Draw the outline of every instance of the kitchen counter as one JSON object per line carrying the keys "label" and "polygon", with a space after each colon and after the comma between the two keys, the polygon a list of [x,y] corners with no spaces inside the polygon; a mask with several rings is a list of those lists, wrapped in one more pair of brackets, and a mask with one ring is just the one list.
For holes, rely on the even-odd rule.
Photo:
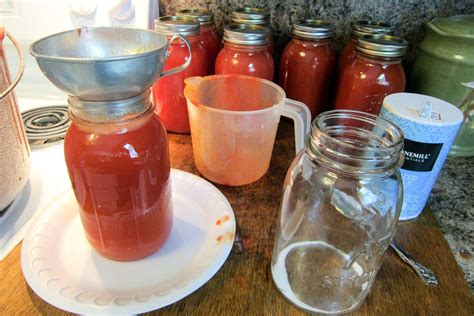
{"label": "kitchen counter", "polygon": [[[269,171],[263,178],[252,184],[240,187],[217,186],[228,199],[234,210],[237,222],[237,230],[234,246],[227,260],[215,276],[199,289],[185,298],[167,307],[161,309],[156,313],[174,315],[178,314],[207,315],[211,314],[258,315],[262,314],[289,315],[299,315],[303,313],[285,300],[274,286],[269,268],[273,249],[275,228],[278,216],[278,207],[281,196],[281,187],[287,168],[294,155],[293,125],[285,121],[281,121]],[[399,223],[395,239],[423,264],[431,268],[438,275],[440,286],[434,287],[425,285],[406,264],[401,261],[392,251],[388,251],[369,295],[364,303],[353,315],[472,315],[474,311],[474,297],[471,293],[432,212],[429,207],[417,219]],[[69,315],[42,300],[29,288],[21,272],[20,261],[21,245],[18,245],[0,264],[0,315]],[[191,138],[187,135],[169,134],[172,167],[197,174],[193,161]]]}
{"label": "kitchen counter", "polygon": [[428,201],[428,204],[437,219],[457,262],[461,267],[471,290],[474,294],[474,180],[473,176],[474,168],[474,157],[449,157],[444,166]]}

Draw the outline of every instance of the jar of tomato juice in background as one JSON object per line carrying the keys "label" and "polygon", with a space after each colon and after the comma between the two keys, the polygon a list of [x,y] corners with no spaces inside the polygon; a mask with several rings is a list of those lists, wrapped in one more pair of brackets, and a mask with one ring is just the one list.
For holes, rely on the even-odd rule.
{"label": "jar of tomato juice in background", "polygon": [[354,60],[356,56],[356,52],[355,48],[357,44],[357,41],[360,36],[367,35],[383,34],[386,35],[393,35],[393,29],[390,24],[382,22],[374,21],[358,21],[352,24],[351,37],[342,50],[339,56],[338,61],[338,72],[339,77],[344,67],[349,64]]}
{"label": "jar of tomato juice in background", "polygon": [[269,44],[267,48],[271,55],[272,53],[273,55],[274,43],[272,31],[270,27],[270,16],[264,9],[255,7],[243,6],[245,7],[236,10],[231,13],[231,23],[235,24],[244,25],[256,25],[264,27],[268,29],[268,42]]}
{"label": "jar of tomato juice in background", "polygon": [[167,76],[156,82],[152,89],[153,99],[155,106],[155,111],[162,121],[167,131],[181,133],[189,133],[190,131],[186,100],[183,94],[185,78],[195,76],[205,76],[208,71],[208,59],[206,51],[200,41],[200,28],[199,21],[190,17],[165,16],[155,20],[155,31],[169,37],[180,34],[188,39],[191,49],[191,57],[185,41],[180,40],[172,41],[168,48],[168,59],[164,67],[164,71],[174,68],[182,64],[191,58],[189,66],[184,70],[178,73]]}
{"label": "jar of tomato juice in background", "polygon": [[284,50],[282,56],[280,65],[279,82],[286,93],[287,97],[300,101],[306,104],[310,108],[312,120],[320,113],[328,109],[330,92],[332,91],[332,86],[336,62],[336,56],[331,44],[331,39],[335,33],[335,26],[331,23],[319,20],[307,19],[309,20],[303,20],[293,25],[292,32],[292,38]]}
{"label": "jar of tomato juice in background", "polygon": [[215,69],[216,74],[236,74],[253,76],[272,81],[274,74],[274,62],[272,57],[268,50],[268,30],[263,27],[255,25],[251,26],[231,24],[224,27],[224,46],[219,53],[216,60]]}
{"label": "jar of tomato juice in background", "polygon": [[107,102],[85,102],[73,97],[69,98],[70,108],[69,115],[72,121],[64,141],[65,158],[71,183],[80,208],[80,216],[88,241],[98,253],[109,259],[123,261],[136,260],[150,255],[162,247],[169,236],[173,220],[171,196],[170,167],[167,136],[164,126],[153,112],[149,89],[146,93],[130,99]]}
{"label": "jar of tomato juice in background", "polygon": [[214,74],[214,68],[216,57],[220,50],[221,46],[220,39],[217,33],[214,21],[214,13],[206,10],[194,9],[186,9],[178,12],[177,15],[190,17],[198,19],[200,26],[200,42],[204,47],[206,51],[208,58],[208,75]]}
{"label": "jar of tomato juice in background", "polygon": [[335,109],[349,109],[362,111],[378,115],[380,111],[384,97],[390,94],[404,91],[406,82],[404,70],[401,64],[401,59],[405,54],[407,46],[407,42],[401,38],[385,35],[364,35],[359,38],[356,48],[357,53],[356,58],[353,62],[345,67],[339,79],[335,102]]}

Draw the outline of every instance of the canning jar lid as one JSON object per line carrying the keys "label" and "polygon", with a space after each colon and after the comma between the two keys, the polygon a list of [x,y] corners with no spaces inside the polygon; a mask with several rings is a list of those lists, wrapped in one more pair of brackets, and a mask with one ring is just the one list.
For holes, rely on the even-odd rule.
{"label": "canning jar lid", "polygon": [[258,46],[263,45],[267,45],[269,41],[268,38],[271,31],[266,27],[255,25],[235,24],[231,24],[224,27],[224,37],[223,35],[224,42],[241,45]]}
{"label": "canning jar lid", "polygon": [[300,21],[293,25],[291,33],[296,36],[304,38],[313,39],[325,39],[333,37],[336,29],[334,24],[330,22],[325,21],[316,19],[306,19]]}
{"label": "canning jar lid", "polygon": [[197,9],[183,9],[185,10],[181,10],[175,15],[180,16],[190,17],[193,18],[198,19],[201,25],[206,25],[213,24],[214,20],[214,13],[211,12],[207,10]]}
{"label": "canning jar lid", "polygon": [[358,38],[358,42],[356,46],[356,50],[367,55],[371,56],[391,58],[399,58],[404,56],[408,45],[407,41],[401,38],[388,35],[376,34],[374,35],[364,35]]}
{"label": "canning jar lid", "polygon": [[392,35],[394,31],[391,25],[387,23],[378,21],[358,21],[352,24],[352,28],[351,35],[357,38],[363,35],[377,34],[381,34]]}
{"label": "canning jar lid", "polygon": [[254,7],[244,6],[244,7],[236,10],[231,13],[231,22],[239,24],[258,25],[268,25],[270,21],[270,17],[268,13],[263,9]]}
{"label": "canning jar lid", "polygon": [[155,31],[161,34],[166,35],[176,35],[180,34],[184,36],[194,36],[200,34],[200,24],[198,20],[194,18],[182,16],[166,16],[155,19]]}

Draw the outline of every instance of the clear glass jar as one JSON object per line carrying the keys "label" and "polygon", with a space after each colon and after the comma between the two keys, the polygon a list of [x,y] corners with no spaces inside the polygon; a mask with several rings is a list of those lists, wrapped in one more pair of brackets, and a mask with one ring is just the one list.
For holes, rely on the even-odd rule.
{"label": "clear glass jar", "polygon": [[335,110],[322,113],[313,122],[310,136],[305,147],[292,162],[285,178],[275,245],[271,265],[273,279],[280,292],[289,300],[299,307],[310,312],[327,313],[340,313],[352,311],[359,306],[369,292],[382,261],[383,254],[391,242],[402,205],[402,185],[399,167],[402,161],[403,132],[387,120],[362,112],[346,110]]}
{"label": "clear glass jar", "polygon": [[267,48],[268,42],[267,30],[259,26],[229,25],[224,28],[224,46],[219,53],[216,60],[215,69],[215,74],[233,74],[248,75],[272,81],[274,76],[274,62],[272,57]]}
{"label": "clear glass jar", "polygon": [[335,109],[348,109],[362,111],[377,115],[380,111],[384,97],[390,94],[404,91],[406,83],[405,73],[401,63],[407,47],[407,42],[403,39],[392,36],[382,35],[364,35],[359,38],[356,48],[357,52],[356,58],[348,65],[344,69],[340,75],[335,100]]}
{"label": "clear glass jar", "polygon": [[148,91],[143,95],[127,100],[107,102],[91,102],[79,101],[70,96],[69,101],[71,106],[69,114],[72,121],[64,141],[65,158],[71,183],[80,208],[80,215],[87,239],[94,249],[103,256],[113,260],[124,261],[137,260],[152,254],[162,247],[169,236],[173,222],[171,195],[170,167],[167,136],[164,126],[153,112],[153,107],[149,100],[150,93]]}
{"label": "clear glass jar", "polygon": [[285,48],[282,54],[279,74],[280,78],[279,82],[281,86],[285,91],[288,97],[302,102],[306,104],[310,110],[312,119],[322,112],[328,109],[329,105],[329,98],[330,94],[333,90],[332,86],[336,63],[336,55],[331,45],[331,39],[334,35],[335,31],[335,26],[331,23],[319,20],[308,19],[299,22],[293,25],[292,32],[292,39]]}

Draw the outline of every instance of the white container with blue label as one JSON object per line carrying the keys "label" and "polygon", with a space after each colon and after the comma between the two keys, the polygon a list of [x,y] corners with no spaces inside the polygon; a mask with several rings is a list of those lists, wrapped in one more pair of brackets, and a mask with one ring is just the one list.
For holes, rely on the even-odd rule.
{"label": "white container with blue label", "polygon": [[405,138],[404,147],[405,160],[400,170],[402,177],[404,189],[404,196],[400,220],[405,220],[417,217],[423,210],[437,178],[443,166],[453,141],[463,120],[463,113],[452,104],[436,98],[424,95],[409,93],[397,93],[387,96],[384,100],[380,115],[400,127],[404,133]]}

